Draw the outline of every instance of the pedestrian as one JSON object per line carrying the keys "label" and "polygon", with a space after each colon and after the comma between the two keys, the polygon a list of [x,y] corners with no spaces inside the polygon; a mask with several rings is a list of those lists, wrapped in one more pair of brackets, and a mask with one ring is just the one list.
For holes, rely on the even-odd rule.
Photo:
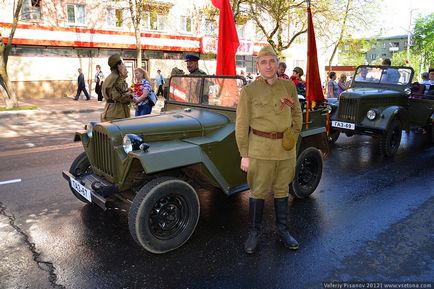
{"label": "pedestrian", "polygon": [[128,85],[125,79],[127,78],[128,72],[119,54],[114,54],[109,57],[108,62],[111,72],[102,85],[102,94],[106,101],[105,107],[101,117],[101,121],[109,121],[118,119],[129,118],[130,116],[130,109],[129,104],[133,95],[128,88]]}
{"label": "pedestrian", "polygon": [[[295,174],[296,156],[296,148],[295,143],[302,126],[302,113],[295,86],[292,82],[277,77],[278,61],[277,55],[271,46],[266,46],[260,50],[257,56],[257,68],[261,76],[249,85],[243,87],[240,94],[236,115],[236,127],[235,132],[236,140],[241,157],[240,167],[242,171],[247,172],[247,182],[250,188],[249,209],[249,233],[244,245],[245,252],[251,254],[255,252],[259,243],[263,211],[265,199],[270,191],[274,194],[274,206],[276,217],[277,235],[286,247],[293,250],[298,249],[299,243],[288,233],[288,201],[289,185],[292,181]],[[293,140],[292,145],[283,147],[286,137],[284,139],[285,131],[292,131]]]}
{"label": "pedestrian", "polygon": [[132,84],[133,98],[132,100],[135,104],[135,116],[140,116],[150,114],[154,105],[155,105],[156,99],[154,91],[152,90],[150,80],[148,74],[144,69],[139,67],[135,69],[135,83]]}
{"label": "pedestrian", "polygon": [[104,79],[104,75],[102,71],[101,72],[101,67],[100,65],[96,65],[95,82],[95,93],[96,93],[98,97],[97,98],[98,101],[102,101],[103,99],[102,90],[102,86]]}
{"label": "pedestrian", "polygon": [[338,85],[338,98],[342,92],[348,89],[349,85],[349,83],[347,81],[347,77],[345,73],[342,73],[339,78]]}
{"label": "pedestrian", "polygon": [[190,75],[208,75],[203,70],[199,69],[199,65],[198,62],[200,59],[201,58],[197,56],[192,54],[188,54],[185,56],[185,60],[187,67],[188,72],[189,70]]}
{"label": "pedestrian", "polygon": [[161,72],[161,70],[157,70],[157,75],[156,73],[155,79],[154,81],[157,87],[157,96],[162,96],[163,94],[163,86],[165,82],[164,77]]}
{"label": "pedestrian", "polygon": [[[398,83],[400,78],[400,74],[398,70],[395,68],[385,68],[383,71],[383,75],[381,79],[381,82],[392,83]],[[385,58],[382,62],[382,65],[387,67],[390,66],[391,66],[391,61],[389,58]]]}
{"label": "pedestrian", "polygon": [[327,98],[338,98],[339,94],[338,89],[338,85],[336,81],[336,72],[332,71],[329,74],[329,80],[327,84]]}
{"label": "pedestrian", "polygon": [[248,72],[246,78],[247,83],[249,84],[254,81],[254,79],[251,73],[252,72]]}
{"label": "pedestrian", "polygon": [[78,84],[77,93],[74,99],[75,100],[77,101],[79,98],[82,91],[85,94],[87,102],[89,99],[90,101],[90,97],[86,89],[84,74],[82,73],[82,69],[80,68],[78,68],[78,74],[77,82]]}
{"label": "pedestrian", "polygon": [[288,75],[286,74],[285,73],[287,66],[285,62],[280,62],[278,66],[278,68],[277,72],[278,78],[284,79],[288,79],[288,80],[290,79]]}
{"label": "pedestrian", "polygon": [[299,67],[295,67],[293,70],[293,74],[292,75],[289,79],[293,82],[296,87],[298,95],[306,96],[306,88],[305,81],[300,77],[302,77],[304,73],[303,69]]}

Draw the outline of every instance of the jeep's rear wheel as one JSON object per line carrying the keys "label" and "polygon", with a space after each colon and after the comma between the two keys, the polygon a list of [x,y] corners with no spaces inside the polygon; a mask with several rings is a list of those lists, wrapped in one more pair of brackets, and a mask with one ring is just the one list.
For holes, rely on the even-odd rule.
{"label": "jeep's rear wheel", "polygon": [[318,185],[320,181],[322,173],[323,164],[321,152],[317,148],[309,147],[302,152],[297,159],[295,174],[293,182],[290,185],[290,193],[295,196],[299,198],[306,198],[314,192]]}
{"label": "jeep's rear wheel", "polygon": [[159,177],[149,182],[141,188],[133,200],[129,213],[128,220],[130,233],[135,241],[149,252],[160,254],[173,250],[183,245],[192,235],[199,220],[200,206],[197,194],[193,187],[186,182],[172,177]]}
{"label": "jeep's rear wheel", "polygon": [[[88,174],[93,173],[93,171],[88,158],[85,152],[82,152],[73,162],[69,170],[69,171],[74,177],[79,178],[80,176]],[[69,184],[71,190],[75,197],[77,198],[81,201],[86,203],[90,202],[87,200],[74,190],[71,186],[71,184]]]}
{"label": "jeep's rear wheel", "polygon": [[391,124],[388,130],[382,135],[381,134],[380,143],[380,151],[384,156],[389,157],[395,155],[400,145],[401,139],[402,130],[401,123],[398,119],[395,119]]}

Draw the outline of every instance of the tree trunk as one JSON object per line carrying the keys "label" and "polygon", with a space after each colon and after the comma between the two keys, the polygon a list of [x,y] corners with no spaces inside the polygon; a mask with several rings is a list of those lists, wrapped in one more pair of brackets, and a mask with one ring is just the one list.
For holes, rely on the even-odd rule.
{"label": "tree trunk", "polygon": [[6,49],[3,37],[1,33],[0,34],[0,79],[1,93],[3,97],[5,104],[8,109],[16,107],[18,107],[18,102],[15,91],[14,90],[7,73],[7,66],[5,60],[6,58],[7,60]]}

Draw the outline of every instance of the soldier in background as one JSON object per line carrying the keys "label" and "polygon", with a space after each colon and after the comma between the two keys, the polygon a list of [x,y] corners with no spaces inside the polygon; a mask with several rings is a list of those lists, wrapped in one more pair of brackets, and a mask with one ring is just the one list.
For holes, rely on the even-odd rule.
{"label": "soldier in background", "polygon": [[208,75],[203,70],[199,69],[198,65],[198,61],[201,59],[197,56],[192,54],[187,54],[185,57],[185,61],[187,65],[187,69],[190,73],[190,75]]}
{"label": "soldier in background", "polygon": [[278,78],[277,74],[278,64],[278,58],[271,46],[266,46],[259,51],[257,58],[257,68],[260,73],[261,77],[249,85],[243,87],[239,99],[236,115],[236,139],[241,158],[240,168],[247,173],[247,182],[250,188],[249,209],[249,234],[244,246],[245,253],[251,254],[255,252],[259,241],[262,218],[265,198],[271,190],[274,195],[274,203],[276,218],[277,233],[279,238],[287,248],[295,250],[300,246],[288,231],[288,201],[289,185],[292,181],[295,174],[296,156],[296,146],[283,148],[283,132],[290,127],[295,133],[294,140],[298,137],[302,124],[302,115],[295,85],[290,81]]}
{"label": "soldier in background", "polygon": [[125,79],[127,78],[128,72],[119,54],[114,54],[109,57],[108,62],[111,72],[104,82],[102,88],[102,92],[106,102],[104,110],[101,116],[101,121],[109,121],[117,119],[128,118],[130,117],[130,109],[129,104],[131,101],[132,95]]}

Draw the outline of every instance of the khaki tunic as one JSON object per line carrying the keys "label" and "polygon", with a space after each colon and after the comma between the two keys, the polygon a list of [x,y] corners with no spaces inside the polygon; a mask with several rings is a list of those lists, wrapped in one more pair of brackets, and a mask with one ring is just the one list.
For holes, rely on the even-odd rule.
{"label": "khaki tunic", "polygon": [[[257,198],[265,198],[267,193],[272,189],[275,197],[283,197],[288,195],[288,185],[292,180],[294,175],[296,159],[296,147],[289,151],[284,150],[282,146],[282,139],[271,139],[253,134],[250,128],[265,132],[283,132],[286,128],[291,127],[297,132],[301,132],[302,122],[302,114],[300,105],[297,94],[295,85],[288,80],[278,79],[271,85],[261,78],[248,85],[241,90],[236,117],[236,131],[235,131],[238,148],[242,157],[249,157],[250,163],[247,178],[248,183],[250,187],[252,197]],[[286,105],[282,107],[280,100],[284,98],[291,98],[294,102],[294,106],[292,109]]]}
{"label": "khaki tunic", "polygon": [[109,121],[117,119],[130,118],[130,109],[129,105],[130,101],[130,94],[127,83],[124,79],[120,78],[117,71],[112,71],[110,75],[106,79],[103,84],[102,88],[102,92],[103,96],[106,100],[105,108],[101,116],[101,121]]}
{"label": "khaki tunic", "polygon": [[207,73],[200,69],[196,69],[196,70],[190,73],[190,75],[207,75]]}

